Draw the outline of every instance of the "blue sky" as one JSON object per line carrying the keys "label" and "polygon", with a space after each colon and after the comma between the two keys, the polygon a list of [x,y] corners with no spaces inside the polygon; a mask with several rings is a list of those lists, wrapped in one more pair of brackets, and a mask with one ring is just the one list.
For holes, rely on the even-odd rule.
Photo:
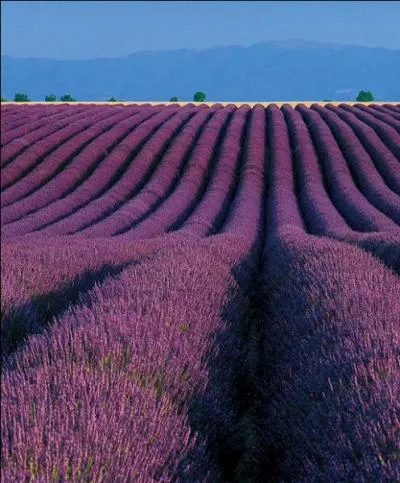
{"label": "blue sky", "polygon": [[232,45],[249,46],[257,42],[298,38],[315,41],[344,43],[372,47],[383,47],[400,50],[400,1],[380,1],[362,2],[344,1],[334,2],[318,1],[244,2],[182,1],[176,2],[160,1],[156,2],[84,1],[1,1],[1,50],[3,55],[60,59],[84,59],[104,57],[121,57],[138,51],[178,49],[183,48],[205,49],[217,46]]}

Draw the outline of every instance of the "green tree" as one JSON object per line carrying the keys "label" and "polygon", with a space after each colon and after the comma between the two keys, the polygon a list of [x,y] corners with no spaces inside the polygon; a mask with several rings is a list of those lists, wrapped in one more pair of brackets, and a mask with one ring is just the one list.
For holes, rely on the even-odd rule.
{"label": "green tree", "polygon": [[113,97],[112,97],[107,101],[110,102],[118,102],[116,101],[118,100]]}
{"label": "green tree", "polygon": [[1,102],[8,102],[6,98],[2,97],[1,98]]}
{"label": "green tree", "polygon": [[206,100],[206,96],[205,93],[201,92],[202,91],[198,91],[194,94],[193,98],[194,102],[204,102]]}
{"label": "green tree", "polygon": [[70,94],[66,94],[66,95],[61,96],[60,101],[63,102],[74,102],[77,100],[73,98]]}
{"label": "green tree", "polygon": [[356,99],[357,102],[372,102],[374,99],[372,93],[369,91],[362,91],[364,90],[360,91]]}
{"label": "green tree", "polygon": [[55,102],[57,99],[55,95],[53,94],[51,94],[45,97],[45,102]]}
{"label": "green tree", "polygon": [[169,101],[170,102],[178,102],[178,97],[174,96],[175,97],[171,97]]}
{"label": "green tree", "polygon": [[321,102],[331,102],[333,101],[329,99],[325,99]]}
{"label": "green tree", "polygon": [[29,99],[27,95],[23,93],[16,93],[14,97],[14,102],[29,102]]}

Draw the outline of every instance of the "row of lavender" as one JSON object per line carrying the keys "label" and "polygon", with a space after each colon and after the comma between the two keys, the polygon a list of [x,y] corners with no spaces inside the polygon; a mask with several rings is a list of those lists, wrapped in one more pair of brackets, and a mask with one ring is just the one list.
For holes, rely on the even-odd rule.
{"label": "row of lavender", "polygon": [[[265,110],[259,106],[251,112],[245,108],[232,112],[222,139],[209,159],[197,153],[199,163],[205,159],[212,169],[204,189],[179,190],[179,210],[172,202],[164,213],[173,220],[187,212],[171,235],[132,244],[129,236],[91,240],[81,237],[52,238],[47,236],[6,241],[2,264],[6,290],[2,292],[8,347],[2,382],[6,390],[2,409],[3,425],[8,428],[2,455],[6,481],[22,481],[32,475],[39,481],[60,480],[137,481],[267,481],[321,481],[396,480],[400,475],[397,457],[399,441],[396,429],[399,408],[396,396],[400,372],[396,351],[399,345],[396,316],[400,311],[395,292],[399,291],[399,278],[375,259],[358,248],[310,235],[310,226],[322,226],[320,234],[326,234],[337,203],[324,201],[324,173],[306,164],[292,162],[289,125],[282,111],[273,107],[268,111],[268,137],[265,132]],[[384,233],[373,250],[389,266],[381,241],[399,248],[396,230]],[[334,234],[360,244],[377,235],[342,232],[333,224]],[[371,210],[371,204],[352,203],[345,197],[346,210]],[[47,334],[25,338],[49,323]],[[24,344],[15,351],[15,336]],[[313,155],[302,156],[298,157],[313,163]],[[295,127],[295,111],[288,109]],[[33,430],[32,445],[25,442]],[[302,178],[303,194],[296,186]],[[305,214],[314,208],[315,216]]]}
{"label": "row of lavender", "polygon": [[[74,290],[81,290],[81,302],[55,318],[46,335],[31,337],[23,347],[8,357],[3,367],[2,383],[3,481],[38,481],[63,480],[128,481],[135,480],[225,481],[235,476],[232,461],[240,461],[244,449],[252,454],[251,463],[240,470],[238,482],[244,474],[253,482],[279,478],[283,481],[361,481],[365,480],[394,481],[399,477],[398,455],[398,422],[399,400],[395,392],[399,382],[398,277],[355,247],[296,234],[288,234],[272,247],[276,255],[267,257],[261,288],[261,344],[258,398],[249,400],[245,416],[256,419],[254,426],[247,422],[241,433],[240,383],[246,363],[244,342],[250,327],[244,324],[248,304],[243,288],[245,279],[232,277],[232,267],[239,263],[236,239],[221,240],[220,252],[211,240],[197,245],[182,241],[169,245],[162,239],[163,249],[149,244],[121,244],[107,241],[83,242],[61,240],[43,245],[6,246],[14,296],[23,281],[41,294],[57,285],[59,290],[47,292],[47,300],[30,299],[23,316],[32,321],[48,309],[58,312],[66,294],[70,300]],[[61,280],[69,279],[83,262],[94,270],[70,287],[59,286]],[[96,280],[97,287],[82,294],[84,287]],[[99,270],[111,257],[109,274]],[[47,271],[56,259],[59,271]],[[256,429],[250,436],[247,427]]]}
{"label": "row of lavender", "polygon": [[[296,141],[299,159],[307,160],[307,164],[297,163],[302,182],[296,194],[290,188],[295,185],[290,153],[284,138],[289,135],[283,122],[273,134],[271,147],[271,182],[267,200],[267,218],[262,269],[257,297],[260,356],[253,370],[258,370],[252,414],[255,443],[248,458],[253,464],[245,468],[245,475],[251,481],[277,481],[307,482],[312,481],[397,481],[400,477],[400,400],[399,396],[400,380],[400,298],[400,237],[398,231],[362,235],[349,232],[341,217],[337,215],[321,180],[311,164],[317,162],[312,151],[307,152],[307,139],[296,124],[295,113],[284,108],[285,114],[293,116],[289,125]],[[349,211],[354,207],[361,215],[364,205],[366,215],[374,214],[369,205],[358,203],[354,192],[346,197],[343,191],[344,206],[348,203]],[[331,188],[341,189],[339,173],[347,171],[337,155],[337,184]],[[329,143],[320,130],[320,142]],[[331,229],[330,238],[315,235],[325,234]],[[310,226],[319,226],[321,231],[310,230]],[[374,172],[371,168],[366,174],[372,177]]]}
{"label": "row of lavender", "polygon": [[[266,474],[269,481],[317,482],[368,481],[392,482],[400,480],[400,396],[400,333],[399,328],[400,316],[400,281],[398,276],[375,258],[358,247],[289,229],[285,235],[271,243],[264,264],[260,298],[263,327],[258,389],[253,418],[257,424],[256,441],[252,454],[252,481],[262,481]],[[397,240],[397,261],[399,261],[399,244]]]}
{"label": "row of lavender", "polygon": [[[49,124],[45,119],[33,121],[32,133],[20,138],[12,136],[27,126],[5,129],[5,144],[2,148],[3,171],[1,200],[2,210],[2,236],[8,238],[29,234],[52,235],[81,234],[88,237],[113,235],[139,239],[155,236],[197,223],[190,220],[192,213],[205,211],[209,203],[227,213],[231,190],[238,184],[243,168],[243,147],[250,134],[248,126],[253,116],[263,117],[260,133],[274,153],[274,132],[278,132],[280,149],[287,150],[288,166],[294,164],[293,175],[288,187],[298,198],[303,219],[310,233],[352,238],[359,232],[396,232],[400,223],[399,195],[400,189],[400,121],[393,107],[314,106],[310,109],[300,105],[295,109],[286,105],[280,110],[275,106],[237,109],[233,106],[189,107],[120,107],[115,115],[110,116],[109,111],[114,106],[91,106],[95,111],[78,122],[73,114],[71,123],[49,135]],[[218,232],[224,214],[215,212],[208,222],[208,233]],[[269,175],[267,169],[266,184],[274,184]],[[267,155],[267,167],[272,162]]]}
{"label": "row of lavender", "polygon": [[[2,448],[3,472],[6,481],[44,480],[105,481],[225,481],[234,477],[234,466],[228,463],[241,457],[245,437],[235,429],[240,409],[240,381],[245,378],[243,367],[243,342],[246,338],[247,299],[260,250],[260,228],[263,191],[264,146],[262,138],[251,140],[247,156],[253,155],[252,171],[244,176],[234,195],[236,210],[228,214],[225,233],[202,241],[188,232],[137,243],[103,238],[91,241],[81,238],[43,238],[40,243],[25,240],[6,242],[2,260],[4,287],[2,305],[5,309],[3,333],[7,342],[3,376],[2,422],[7,429]],[[263,127],[259,114],[252,119],[256,132]],[[244,224],[247,228],[246,236],[241,237],[238,231]],[[48,326],[45,334],[39,335],[43,326]],[[259,184],[251,185],[255,175]],[[30,432],[29,444],[25,437]]]}
{"label": "row of lavender", "polygon": [[[227,462],[240,456],[241,438],[235,429],[238,400],[238,380],[242,365],[242,342],[246,332],[243,320],[247,304],[242,279],[232,273],[232,267],[240,262],[243,247],[231,241],[194,244],[188,241],[176,240],[133,244],[114,241],[63,241],[21,246],[6,245],[4,276],[6,291],[12,299],[21,289],[21,278],[25,283],[26,296],[19,316],[25,317],[23,330],[38,332],[9,354],[3,364],[2,383],[2,468],[4,481],[64,481],[69,478],[73,481],[222,481],[230,477]],[[48,323],[46,332],[40,334],[38,326]],[[8,303],[8,314],[18,306]],[[62,305],[66,296],[70,307]],[[48,271],[54,260],[56,269]]]}
{"label": "row of lavender", "polygon": [[[376,260],[354,247],[310,236],[285,224],[288,229],[270,242],[258,294],[261,311],[259,397],[248,402],[257,430],[249,436],[246,426],[240,433],[240,379],[247,375],[244,341],[256,319],[248,318],[249,275],[254,272],[254,264],[246,265],[233,277],[231,268],[239,266],[249,244],[235,236],[218,235],[196,244],[174,237],[132,244],[106,240],[50,239],[42,245],[25,242],[7,243],[3,272],[11,306],[17,307],[15,296],[22,288],[26,295],[23,313],[28,326],[58,314],[46,335],[33,338],[7,359],[3,369],[2,427],[7,429],[7,439],[3,440],[4,481],[23,481],[28,474],[39,481],[63,478],[125,481],[140,480],[226,481],[236,469],[225,462],[240,459],[244,449],[254,454],[250,464],[240,470],[238,481],[250,473],[251,481],[280,478],[284,481],[319,481],[325,477],[332,481],[376,479],[393,482],[399,476],[397,419],[399,399],[395,396],[399,381],[398,347],[399,279]],[[79,294],[81,303],[63,313],[63,299],[73,302]],[[176,440],[168,439],[172,429]],[[120,404],[106,405],[116,399]]]}
{"label": "row of lavender", "polygon": [[[220,239],[223,246],[228,237],[233,237],[236,241],[240,240],[243,258],[254,252],[250,262],[255,264],[261,248],[260,243],[263,222],[262,218],[264,191],[263,179],[264,175],[265,145],[265,140],[263,136],[263,110],[256,110],[249,125],[250,133],[245,149],[244,169],[238,185],[232,190],[229,201],[226,205],[234,208],[223,213],[224,217],[223,228],[219,231],[219,235],[213,239],[213,244],[218,245]],[[218,190],[224,181],[223,173],[221,169],[214,177],[215,193],[210,189],[200,204],[180,230],[172,232],[169,237],[161,237],[157,239],[149,240],[142,246],[155,247],[154,250],[176,240],[197,240],[205,237],[209,225],[220,211],[220,206],[227,196],[226,192]],[[5,259],[12,265],[3,267],[16,282],[3,292],[3,307],[23,305],[22,299],[18,301],[15,296],[19,289],[24,292],[26,283],[22,280],[15,279],[13,272],[13,255]],[[32,242],[29,237],[25,237],[18,240],[4,240],[4,247],[16,254],[20,249],[25,250],[27,246],[34,246],[37,241],[34,237]],[[239,152],[239,143],[236,136],[237,132],[232,124],[231,135],[227,136],[224,146],[225,151],[235,146]],[[41,237],[40,242],[49,244],[57,242],[58,238],[46,237]],[[36,285],[29,286],[27,295],[28,299],[35,296]],[[61,276],[69,276],[68,283],[78,274],[70,269]],[[129,238],[119,237],[113,239],[127,244],[131,241]],[[185,201],[185,193],[177,190],[177,194]],[[52,287],[41,288],[42,292],[54,291]],[[108,238],[102,232],[100,239],[107,243]],[[80,236],[71,239],[83,242],[85,237]],[[61,237],[61,246],[70,238]],[[83,263],[77,270],[81,272],[86,267]],[[178,217],[177,206],[172,207]],[[56,278],[56,285],[63,281]],[[221,201],[214,196],[220,196]],[[203,225],[208,219],[210,222]],[[10,316],[10,320],[16,319]]]}

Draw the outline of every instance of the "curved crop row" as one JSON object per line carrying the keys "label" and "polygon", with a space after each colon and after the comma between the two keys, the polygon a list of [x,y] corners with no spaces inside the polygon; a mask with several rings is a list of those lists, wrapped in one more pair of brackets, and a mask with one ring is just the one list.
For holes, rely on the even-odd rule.
{"label": "curved crop row", "polygon": [[[384,179],[385,183],[396,193],[400,193],[400,180],[399,161],[381,139],[371,126],[358,119],[351,111],[347,112],[342,109],[327,105],[327,109],[331,110],[337,114],[346,124],[352,128],[368,153],[371,157],[374,163],[376,168],[380,173]],[[400,134],[398,137],[400,143]]]}
{"label": "curved crop row", "polygon": [[391,116],[398,121],[400,121],[400,109],[394,106],[378,106],[375,105],[371,106],[374,110],[388,115]]}
{"label": "curved crop row", "polygon": [[[398,426],[400,374],[398,321],[400,280],[399,135],[395,108],[366,106],[281,106],[169,106],[71,106],[9,107],[1,112],[19,129],[24,126],[26,147],[13,141],[1,151],[8,157],[2,170],[13,182],[2,190],[1,310],[2,378],[1,418],[2,428],[1,461],[3,481],[204,481],[221,482],[302,481],[396,481],[400,479]],[[18,128],[14,112],[33,119]]]}
{"label": "curved crop row", "polygon": [[179,177],[179,172],[183,169],[192,146],[198,137],[209,117],[220,107],[219,106],[199,111],[191,118],[186,122],[182,130],[176,137],[162,157],[154,172],[148,181],[140,190],[136,196],[126,202],[103,221],[95,225],[90,233],[100,232],[102,237],[104,233],[114,234],[123,231],[127,226],[131,226],[149,213],[168,193],[175,180]]}
{"label": "curved crop row", "polygon": [[[120,109],[122,118],[129,108],[120,106],[86,106],[85,112],[77,115],[85,116],[89,124],[82,140],[90,143],[78,154],[69,153],[80,138],[80,134],[61,144],[41,161],[36,151],[62,133],[63,129],[35,143],[36,135],[51,127],[40,128],[27,137],[33,144],[19,154],[3,171],[2,182],[4,187],[14,178],[15,183],[2,191],[2,232],[4,237],[15,237],[39,231],[44,235],[80,234],[93,237],[114,235],[137,239],[156,236],[179,229],[200,237],[219,232],[232,211],[236,191],[240,183],[245,147],[252,130],[243,135],[243,146],[238,149],[241,134],[231,131],[232,145],[228,145],[228,130],[218,131],[223,137],[219,149],[215,130],[208,147],[204,146],[203,138],[209,130],[210,119],[190,148],[190,157],[186,161],[177,141],[170,143],[173,134],[158,133],[171,147],[171,154],[162,153],[164,148],[151,151],[146,143],[141,153],[132,153],[130,137],[123,142],[117,132],[117,125],[109,130],[106,124],[119,116],[95,123],[97,108]],[[313,233],[343,238],[345,231],[351,237],[357,232],[397,231],[399,224],[399,175],[397,155],[400,151],[400,139],[395,129],[376,117],[380,113],[361,105],[336,107],[329,105],[324,108],[315,105],[310,109],[300,105],[293,111],[286,105],[280,111],[275,105],[265,109],[264,130],[270,132],[273,146],[265,181],[268,189],[270,229],[279,231],[278,225],[294,224]],[[173,105],[157,109],[161,118],[168,112],[184,112],[195,107],[190,104],[183,109]],[[156,108],[132,106],[132,112],[137,112],[137,119]],[[144,155],[151,170],[138,168]],[[226,158],[233,165],[225,172],[221,160]],[[151,128],[142,139],[154,143]],[[290,219],[292,210],[298,211],[297,222]],[[122,153],[123,144],[130,150],[129,158]],[[197,157],[206,170],[195,168]],[[247,106],[237,109],[229,106],[220,110],[233,109],[239,113]],[[182,120],[182,133],[190,121]],[[132,140],[141,132],[136,129],[131,135]],[[108,130],[98,138],[100,127]],[[209,107],[199,106],[192,114]],[[284,218],[278,217],[276,210],[282,211]],[[249,112],[249,122],[255,111]],[[87,137],[94,136],[91,143]]]}
{"label": "curved crop row", "polygon": [[400,133],[400,122],[395,119],[392,115],[382,111],[378,109],[373,109],[371,105],[371,109],[368,109],[368,107],[361,104],[356,104],[355,107],[360,110],[366,113],[368,113],[376,118],[382,121],[389,126],[393,128],[398,132]]}
{"label": "curved crop row", "polygon": [[400,117],[400,104],[395,105],[397,106],[389,105],[389,104],[385,106],[389,112],[393,113],[397,115],[397,117]]}
{"label": "curved crop row", "polygon": [[[111,153],[112,158],[123,159],[124,170],[117,179],[112,180],[112,185],[108,186],[93,199],[71,215],[43,229],[43,233],[50,234],[64,234],[78,232],[82,233],[85,228],[91,226],[114,211],[129,197],[131,193],[140,188],[146,177],[158,163],[157,156],[167,145],[173,134],[183,123],[186,118],[194,114],[192,107],[188,107],[183,111],[178,113],[175,107],[170,110],[162,110],[159,115],[155,116],[140,126],[120,142]],[[140,143],[139,150],[132,149]],[[131,158],[134,153],[134,159]]]}
{"label": "curved crop row", "polygon": [[396,158],[400,160],[400,135],[393,127],[389,126],[384,122],[376,118],[369,113],[346,105],[340,105],[341,109],[345,110],[352,113],[359,119],[370,126],[375,131],[385,144],[385,146],[391,150]]}
{"label": "curved crop row", "polygon": [[[74,213],[82,207],[86,206],[98,197],[115,178],[116,172],[123,170],[131,158],[131,154],[140,149],[142,145],[151,135],[153,130],[158,128],[174,111],[160,112],[149,110],[122,121],[109,131],[100,139],[96,139],[93,144],[81,153],[68,168],[63,171],[50,183],[37,192],[35,199],[26,200],[25,205],[21,205],[18,212],[14,204],[12,213],[21,216],[21,212],[25,211],[34,200],[36,208],[42,208],[32,214],[9,226],[10,233],[15,232],[21,234],[40,229],[49,225],[54,231],[58,225],[63,225],[65,216],[71,215],[65,220],[70,221]],[[129,138],[134,142],[128,151],[123,144]],[[92,167],[96,162],[94,170],[86,180],[85,173]],[[63,195],[61,199],[54,195],[62,191]]]}
{"label": "curved crop row", "polygon": [[83,293],[89,290],[95,283],[99,283],[106,276],[118,273],[128,263],[145,258],[168,247],[176,247],[185,239],[174,236],[167,241],[165,238],[132,244],[121,241],[114,243],[112,251],[106,238],[89,241],[81,236],[70,239],[60,237],[52,239],[44,237],[34,237],[29,239],[2,243],[1,262],[2,283],[1,298],[1,329],[2,357],[6,356],[30,334],[41,332],[55,315],[59,315]]}
{"label": "curved crop row", "polygon": [[289,227],[304,233],[306,229],[298,202],[295,183],[295,177],[292,154],[289,138],[288,127],[282,112],[276,105],[270,105],[267,109],[267,117],[268,139],[269,152],[267,178],[267,239],[273,239],[278,236]]}
{"label": "curved crop row", "polygon": [[387,216],[400,225],[400,197],[393,192],[385,183],[375,165],[361,143],[355,135],[350,126],[329,109],[321,109],[319,105],[314,105],[310,108],[318,112],[331,129],[346,160],[351,172],[352,176],[360,190],[368,200],[374,206]]}
{"label": "curved crop row", "polygon": [[216,231],[219,216],[226,208],[230,193],[235,183],[235,176],[237,176],[242,148],[241,144],[245,136],[245,130],[246,120],[251,112],[249,106],[241,106],[234,114],[231,119],[227,128],[221,148],[214,165],[212,172],[209,173],[209,183],[205,187],[201,198],[191,213],[180,225],[175,225],[170,229],[179,232],[181,229],[196,236],[203,237],[210,233]]}
{"label": "curved crop row", "polygon": [[210,120],[209,120],[200,137],[177,184],[172,192],[154,212],[137,224],[118,236],[132,240],[157,236],[167,232],[169,227],[187,215],[193,208],[198,199],[201,195],[208,171],[213,160],[214,151],[218,145],[218,141],[232,114],[236,110],[232,105],[219,110]]}
{"label": "curved crop row", "polygon": [[[38,165],[43,163],[46,157],[58,148],[63,149],[63,145],[68,141],[73,140],[74,136],[79,136],[84,129],[92,127],[93,122],[97,122],[108,117],[109,111],[99,111],[101,112],[88,114],[83,113],[81,117],[73,122],[66,125],[64,123],[60,129],[41,140],[28,147],[22,156],[18,157],[9,164],[2,170],[1,185],[1,189],[5,190],[14,184],[18,182],[27,174]],[[2,201],[2,207],[8,203]]]}
{"label": "curved crop row", "polygon": [[22,112],[11,111],[9,110],[7,111],[1,108],[1,122],[2,138],[0,142],[2,147],[6,144],[2,137],[7,134],[12,130],[22,126],[27,123],[39,119],[44,119],[49,117],[53,115],[57,112],[53,109],[48,112],[43,112],[43,110],[38,110],[36,114],[32,113],[28,116],[25,112],[25,116]]}
{"label": "curved crop row", "polygon": [[[27,110],[13,109],[12,106],[8,106],[8,108],[1,106],[1,112],[4,116],[2,114],[1,123],[4,134],[15,128],[24,124],[32,123],[36,120],[45,119],[52,116],[57,113],[62,112],[62,106],[49,106],[49,109],[47,110],[40,109],[40,106],[31,106],[31,109]],[[1,142],[2,146],[4,143],[3,138]],[[83,109],[83,106],[80,107]]]}
{"label": "curved crop row", "polygon": [[[2,135],[2,147],[7,145],[11,142],[27,135],[32,135],[33,132],[42,128],[49,128],[49,121],[59,120],[63,121],[66,115],[72,114],[76,116],[83,113],[87,114],[87,110],[82,105],[78,109],[73,106],[68,106],[63,109],[57,109],[55,108],[49,112],[47,112],[45,116],[39,111],[37,116],[20,116],[23,122],[19,127],[15,127],[9,130],[6,130]],[[79,120],[83,116],[78,116]],[[8,163],[8,158],[5,159]],[[101,113],[101,110],[97,111]],[[92,111],[93,114],[96,111]]]}
{"label": "curved crop row", "polygon": [[[49,118],[43,127],[36,129],[31,129],[29,133],[12,141],[3,148],[2,155],[2,165],[5,166],[11,162],[17,155],[19,155],[29,146],[62,128],[70,123],[83,118],[82,114],[78,113],[71,108],[70,111],[65,111]],[[73,115],[69,115],[70,112]]]}
{"label": "curved crop row", "polygon": [[142,481],[178,479],[188,481],[222,481],[225,463],[235,457],[241,445],[235,430],[235,382],[241,363],[242,312],[245,305],[238,283],[232,275],[232,266],[207,247],[186,246],[159,254],[125,268],[119,275],[107,279],[82,298],[80,306],[72,308],[54,322],[51,331],[31,338],[24,348],[8,359],[2,375],[2,423],[6,425],[9,436],[2,446],[2,470],[15,479],[22,470],[32,477],[48,480],[55,474],[60,478],[87,479],[103,481],[138,478]]}
{"label": "curved crop row", "polygon": [[[4,223],[9,223],[32,213],[54,201],[60,202],[60,196],[63,201],[67,193],[73,189],[78,180],[82,180],[83,175],[93,168],[99,160],[105,157],[115,144],[119,142],[139,124],[158,112],[153,110],[139,112],[127,110],[100,121],[82,133],[86,138],[83,149],[75,155],[68,165],[45,183],[41,183],[36,191],[4,209]],[[78,187],[82,187],[82,181]],[[21,183],[17,183],[17,189]],[[70,204],[69,209],[74,208]],[[43,224],[44,218],[41,218]]]}
{"label": "curved crop row", "polygon": [[342,215],[353,229],[360,231],[387,231],[398,229],[398,226],[389,218],[382,213],[369,202],[360,191],[354,182],[353,177],[341,150],[331,130],[321,117],[319,113],[313,110],[300,105],[296,108],[302,115],[308,127],[315,145],[317,149],[321,165],[326,175],[327,185],[331,198]]}
{"label": "curved crop row", "polygon": [[400,380],[398,315],[400,311],[400,303],[397,295],[400,289],[400,279],[359,248],[311,236],[291,235],[272,246],[269,259],[265,267],[262,294],[264,305],[264,345],[261,384],[262,397],[258,410],[259,438],[255,452],[258,463],[253,463],[260,479],[267,473],[271,481],[294,481],[298,482],[321,481],[397,481],[400,477],[400,469],[398,457],[400,400],[397,396]]}
{"label": "curved crop row", "polygon": [[283,105],[282,109],[289,131],[293,147],[297,178],[298,193],[298,197],[302,213],[309,232],[313,234],[334,236],[353,233],[353,231],[335,205],[331,199],[327,188],[323,170],[319,163],[316,147],[313,142],[306,124],[300,113],[294,109],[289,105]]}
{"label": "curved crop row", "polygon": [[[13,204],[18,201],[23,202],[24,198],[41,188],[52,180],[61,172],[65,170],[84,149],[89,150],[97,139],[103,133],[107,135],[109,130],[116,124],[127,117],[130,111],[125,111],[120,113],[116,113],[112,116],[102,117],[96,120],[94,124],[83,130],[50,153],[43,162],[36,166],[31,170],[21,179],[2,193],[3,197],[3,203],[7,203],[8,212],[13,210]],[[109,148],[109,143],[105,148]]]}
{"label": "curved crop row", "polygon": [[264,197],[266,158],[267,154],[265,124],[265,112],[263,106],[257,105],[251,111],[249,123],[248,134],[244,141],[244,158],[239,177],[237,189],[231,202],[229,208],[226,218],[218,231],[223,234],[230,234],[236,236],[245,236],[251,247],[257,241],[257,237],[261,237],[263,232],[264,216]]}
{"label": "curved crop row", "polygon": [[[126,189],[125,193],[120,190],[118,196],[121,201],[118,204],[117,208],[96,223],[79,232],[82,234],[91,237],[102,236],[110,236],[124,230],[127,226],[131,226],[138,214],[134,208],[135,204],[140,206],[146,193],[155,196],[160,196],[161,192],[157,191],[157,179],[168,169],[167,175],[176,175],[177,166],[179,167],[183,153],[180,155],[180,141],[186,137],[186,127],[191,128],[190,123],[193,123],[195,119],[194,112],[191,110],[186,112],[182,111],[182,118],[174,120],[170,127],[171,131],[164,129],[159,134],[159,136],[154,136],[149,144],[143,147],[143,151],[135,159],[135,165],[141,168],[141,163],[145,162],[144,169],[138,170],[138,174],[142,174],[142,178],[135,177],[128,194]],[[150,172],[146,168],[150,151],[153,157],[156,162]],[[176,136],[168,144],[164,144],[173,129],[177,132]],[[162,178],[161,189],[168,189],[168,182]],[[197,112],[208,117],[210,113],[208,108]],[[193,141],[192,137],[186,140],[186,150],[188,147],[187,142]],[[143,206],[147,212],[149,208],[147,204]],[[132,190],[136,191],[132,197]]]}

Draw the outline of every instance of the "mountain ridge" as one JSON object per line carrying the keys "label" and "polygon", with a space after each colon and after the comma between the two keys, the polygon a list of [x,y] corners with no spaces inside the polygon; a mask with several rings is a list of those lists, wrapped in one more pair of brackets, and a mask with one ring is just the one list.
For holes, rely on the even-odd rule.
{"label": "mountain ridge", "polygon": [[285,41],[274,41],[260,42],[247,47],[237,46],[222,46],[201,50],[185,49],[137,52],[124,57],[81,60],[65,60],[32,58],[28,59],[2,55],[2,96],[11,100],[16,92],[26,92],[31,100],[41,101],[47,94],[54,93],[59,97],[68,93],[78,100],[86,101],[107,100],[111,97],[126,100],[151,101],[165,101],[175,95],[181,100],[191,100],[195,90],[205,91],[208,100],[269,101],[330,99],[340,101],[354,100],[360,90],[372,90],[376,101],[398,101],[400,97],[400,50],[355,46],[344,44],[325,43],[296,39]]}

